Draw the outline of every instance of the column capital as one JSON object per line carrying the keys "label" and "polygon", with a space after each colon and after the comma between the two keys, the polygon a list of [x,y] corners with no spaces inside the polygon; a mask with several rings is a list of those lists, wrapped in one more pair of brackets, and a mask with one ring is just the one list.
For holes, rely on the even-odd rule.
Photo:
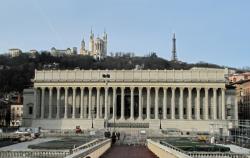
{"label": "column capital", "polygon": [[159,87],[155,87],[154,86],[155,90],[159,90]]}
{"label": "column capital", "polygon": [[177,87],[171,87],[171,89],[173,92],[176,88]]}
{"label": "column capital", "polygon": [[80,87],[81,90],[84,90],[85,87]]}
{"label": "column capital", "polygon": [[188,90],[191,91],[192,91],[193,87],[188,87]]}
{"label": "column capital", "polygon": [[66,87],[63,88],[66,90],[68,90],[70,88],[66,86]]}
{"label": "column capital", "polygon": [[92,90],[93,87],[91,86],[87,88],[89,89],[87,90]]}
{"label": "column capital", "polygon": [[144,87],[138,87],[138,89],[140,92],[143,88]]}
{"label": "column capital", "polygon": [[78,88],[76,87],[72,87],[72,91],[73,89],[74,91]]}
{"label": "column capital", "polygon": [[218,88],[213,88],[213,91],[217,91]]}
{"label": "column capital", "polygon": [[146,86],[147,90],[151,90],[151,87],[147,87]]}
{"label": "column capital", "polygon": [[120,90],[124,90],[126,88],[124,87],[119,87],[122,89]]}
{"label": "column capital", "polygon": [[199,91],[201,90],[201,87],[196,87],[196,90]]}
{"label": "column capital", "polygon": [[112,89],[115,90],[118,88],[115,86],[113,86]]}
{"label": "column capital", "polygon": [[56,87],[57,90],[60,90],[62,88],[60,87]]}
{"label": "column capital", "polygon": [[186,87],[179,87],[179,88],[182,92],[185,88]]}

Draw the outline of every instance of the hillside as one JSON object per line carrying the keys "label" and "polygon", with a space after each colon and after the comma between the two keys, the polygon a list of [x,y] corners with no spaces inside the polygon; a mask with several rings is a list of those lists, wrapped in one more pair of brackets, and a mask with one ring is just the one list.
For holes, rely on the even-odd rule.
{"label": "hillside", "polygon": [[102,61],[95,61],[92,57],[88,56],[82,56],[78,55],[76,56],[54,57],[48,53],[44,52],[37,55],[36,58],[30,58],[29,54],[23,53],[20,57],[11,58],[7,56],[1,55],[0,58],[0,94],[6,93],[14,91],[22,92],[25,87],[32,85],[31,79],[34,77],[34,70],[36,69],[40,70],[45,69],[73,69],[77,68],[84,69],[134,69],[138,64],[141,69],[189,69],[192,67],[200,67],[219,68],[223,68],[217,65],[205,63],[190,64],[183,62],[172,62],[159,57],[155,54],[148,57],[133,57],[133,58],[125,56],[119,57],[108,57]]}

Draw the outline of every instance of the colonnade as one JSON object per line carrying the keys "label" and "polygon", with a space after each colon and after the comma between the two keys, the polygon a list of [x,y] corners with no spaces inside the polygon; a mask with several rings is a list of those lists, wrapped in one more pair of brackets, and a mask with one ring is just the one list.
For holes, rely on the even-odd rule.
{"label": "colonnade", "polygon": [[[127,87],[86,87],[34,87],[34,101],[35,99],[33,114],[34,119],[87,119],[95,118],[96,119],[114,119],[114,118],[122,120],[128,119],[132,120],[139,119],[137,120],[152,119],[169,119],[176,120],[174,119],[201,120],[215,120],[219,119],[226,120],[225,94],[225,89],[216,87],[177,87],[173,86],[169,87],[162,86],[156,87],[133,87],[135,86]],[[76,95],[79,94],[79,111],[76,111]],[[104,111],[101,105],[101,99],[102,95],[104,99]],[[48,116],[45,118],[45,106],[48,106]],[[69,104],[69,90],[71,91],[72,103]],[[53,104],[53,96],[55,96],[55,88],[56,90],[56,104]],[[53,116],[53,108],[57,110],[54,118]],[[129,115],[125,115],[125,110],[129,110]],[[125,102],[127,97],[130,103]],[[68,105],[72,106],[70,112]],[[48,91],[48,97],[44,94]],[[117,115],[119,109],[120,116]],[[117,96],[121,97],[118,101]],[[75,116],[77,112],[79,115]],[[62,96],[65,98],[62,100]],[[94,102],[92,101],[94,96]],[[59,108],[63,106],[65,108]],[[101,114],[104,112],[104,116]],[[111,108],[112,110],[112,116],[111,113]],[[86,97],[89,99],[84,99]],[[80,93],[76,93],[80,91]]]}

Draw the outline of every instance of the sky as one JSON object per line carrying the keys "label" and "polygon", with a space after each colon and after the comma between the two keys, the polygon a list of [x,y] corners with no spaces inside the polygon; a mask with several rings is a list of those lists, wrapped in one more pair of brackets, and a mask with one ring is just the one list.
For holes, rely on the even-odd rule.
{"label": "sky", "polygon": [[87,0],[0,0],[0,53],[6,53],[11,48],[19,48],[26,52],[31,49],[44,50],[50,50],[51,47],[62,49],[75,46],[79,48],[83,37],[88,44],[91,27],[96,36],[102,36],[105,29],[108,34],[108,52],[133,52],[137,55],[143,56],[151,52],[156,52],[158,56],[169,60],[171,57],[171,40],[173,32],[175,32],[177,41],[177,56],[179,60],[190,63],[195,63],[200,61],[239,68],[250,66],[250,0],[244,0],[236,1],[234,0]]}

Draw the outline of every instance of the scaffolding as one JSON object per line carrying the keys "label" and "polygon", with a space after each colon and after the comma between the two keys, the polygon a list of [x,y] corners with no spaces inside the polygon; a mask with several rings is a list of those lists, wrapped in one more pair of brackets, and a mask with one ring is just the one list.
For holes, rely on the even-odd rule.
{"label": "scaffolding", "polygon": [[229,138],[231,142],[242,147],[249,148],[250,148],[250,120],[239,120],[238,123],[238,125],[233,128],[229,130],[230,134],[229,136],[230,136]]}

